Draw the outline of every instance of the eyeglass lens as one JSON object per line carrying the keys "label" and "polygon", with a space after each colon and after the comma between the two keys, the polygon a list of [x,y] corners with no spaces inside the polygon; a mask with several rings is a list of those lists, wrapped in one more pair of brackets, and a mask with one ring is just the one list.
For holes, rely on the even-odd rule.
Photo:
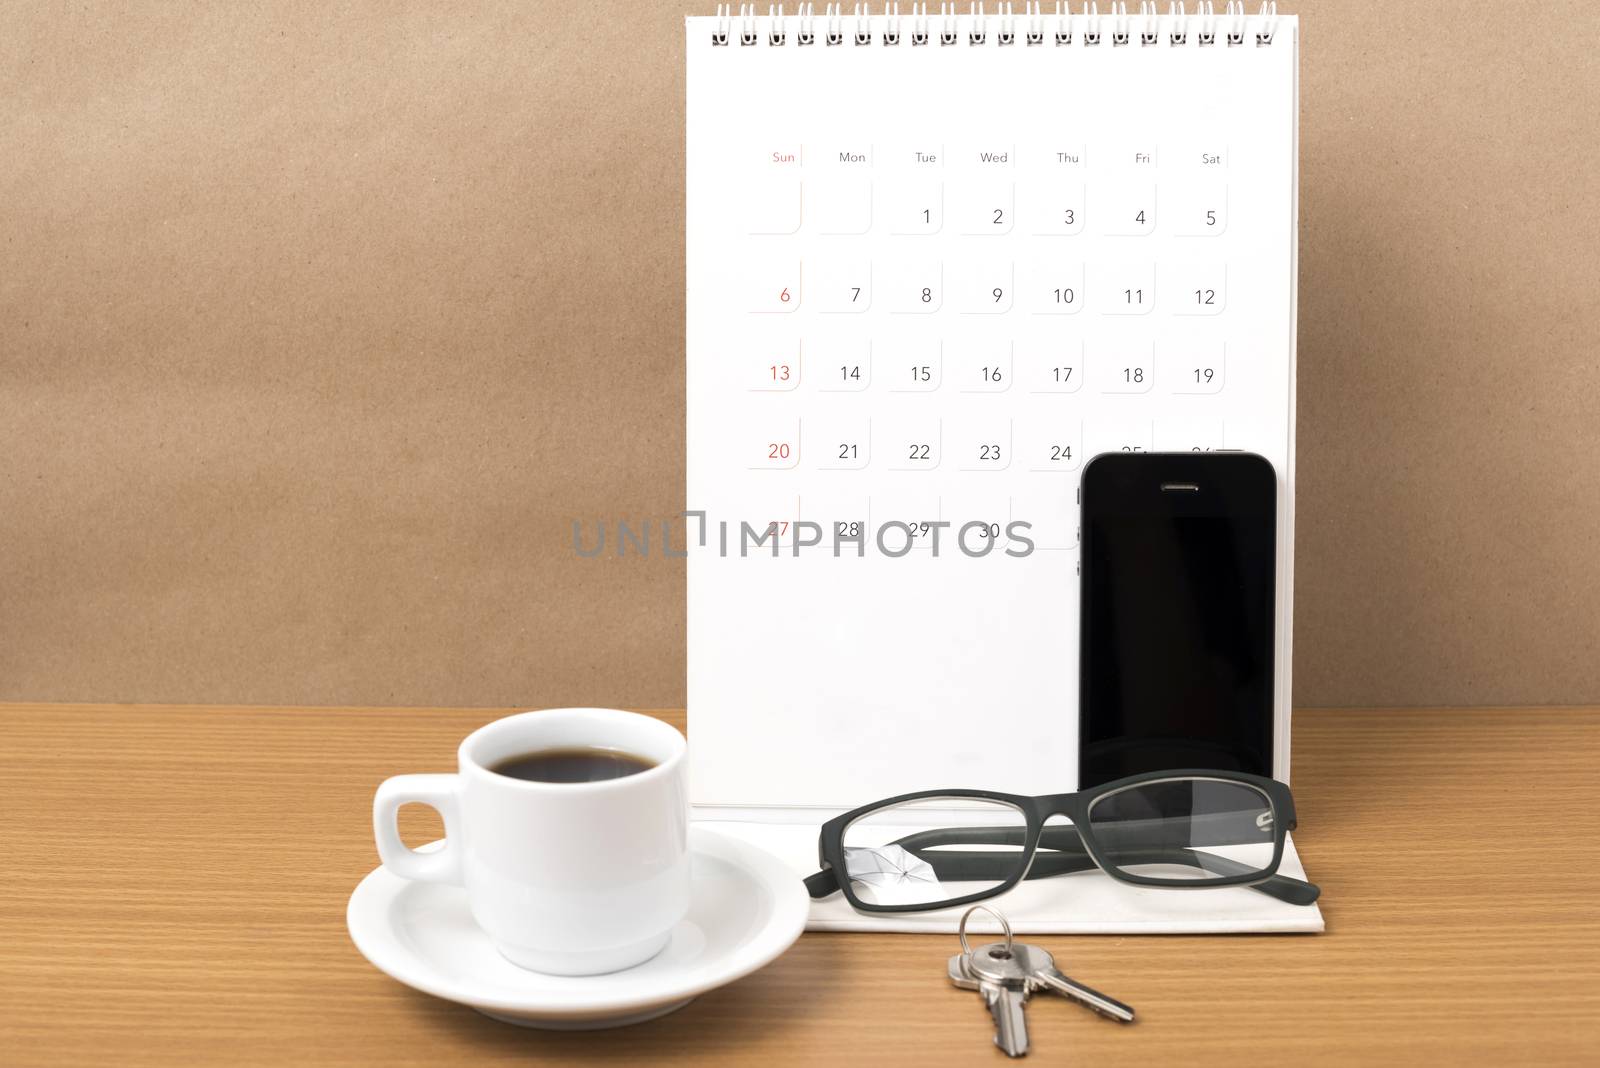
{"label": "eyeglass lens", "polygon": [[1008,803],[982,799],[933,798],[887,806],[862,815],[847,826],[842,837],[845,866],[854,894],[863,904],[937,906],[941,903],[994,889],[1016,875],[1022,864],[1027,821],[1021,811]]}
{"label": "eyeglass lens", "polygon": [[1105,862],[1123,873],[1177,883],[1261,873],[1271,867],[1275,845],[1274,809],[1267,795],[1255,787],[1230,781],[1196,778],[1167,780],[1127,787],[1097,798],[1088,809],[1088,823]]}

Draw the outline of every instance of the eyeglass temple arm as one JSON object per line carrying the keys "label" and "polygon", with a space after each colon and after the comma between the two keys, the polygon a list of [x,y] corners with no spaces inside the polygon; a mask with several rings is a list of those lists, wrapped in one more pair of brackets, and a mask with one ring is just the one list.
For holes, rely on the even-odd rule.
{"label": "eyeglass temple arm", "polygon": [[[1000,879],[1010,873],[1010,862],[1003,857],[984,852],[927,851],[934,847],[953,845],[1022,845],[1025,833],[1021,827],[994,827],[986,828],[942,828],[919,832],[895,841],[932,867],[938,876],[955,880]],[[1041,878],[1098,868],[1088,853],[1076,828],[1069,826],[1045,827],[1038,844],[1054,853],[1037,853],[1025,879]],[[1196,849],[1152,844],[1141,847],[1136,853],[1122,851],[1130,861],[1138,863],[1175,863],[1199,868],[1223,876],[1245,875],[1257,870],[1230,858]],[[1310,905],[1320,896],[1320,888],[1308,882],[1276,873],[1260,883],[1250,884],[1251,889],[1294,905]]]}
{"label": "eyeglass temple arm", "polygon": [[811,899],[820,899],[825,898],[841,889],[833,867],[826,867],[813,874],[804,878],[803,883]]}
{"label": "eyeglass temple arm", "polygon": [[[1123,861],[1135,864],[1179,864],[1222,876],[1247,875],[1257,870],[1228,858],[1201,850],[1177,848],[1164,850],[1123,851]],[[992,859],[982,853],[954,853],[942,851],[925,857],[940,878],[959,881],[1003,878],[1007,872],[1002,864],[998,871]],[[1309,905],[1319,898],[1320,888],[1310,883],[1275,873],[1261,882],[1246,884],[1248,888],[1293,905]],[[1085,855],[1055,854],[1037,856],[1025,879],[1030,880],[1095,869],[1097,865]]]}

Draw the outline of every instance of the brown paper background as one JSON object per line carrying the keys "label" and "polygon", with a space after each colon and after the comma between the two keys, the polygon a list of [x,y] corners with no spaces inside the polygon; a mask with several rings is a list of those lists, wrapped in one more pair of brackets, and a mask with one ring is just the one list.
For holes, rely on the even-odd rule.
{"label": "brown paper background", "polygon": [[[670,706],[684,701],[684,573],[681,561],[574,557],[570,520],[668,515],[683,504],[682,6],[488,0],[479,4],[8,4],[0,28],[0,699],[466,705],[573,702]],[[1600,74],[1592,3],[1287,4],[1302,15],[1302,189],[1295,697],[1300,705],[1600,702],[1600,151]]]}

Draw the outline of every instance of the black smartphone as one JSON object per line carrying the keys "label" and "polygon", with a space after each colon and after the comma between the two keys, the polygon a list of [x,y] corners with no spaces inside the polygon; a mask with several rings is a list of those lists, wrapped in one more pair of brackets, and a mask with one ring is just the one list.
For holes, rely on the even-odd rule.
{"label": "black smartphone", "polygon": [[1087,463],[1081,479],[1079,789],[1137,773],[1178,768],[1213,768],[1272,775],[1275,689],[1277,478],[1269,460],[1244,452],[1101,454]]}

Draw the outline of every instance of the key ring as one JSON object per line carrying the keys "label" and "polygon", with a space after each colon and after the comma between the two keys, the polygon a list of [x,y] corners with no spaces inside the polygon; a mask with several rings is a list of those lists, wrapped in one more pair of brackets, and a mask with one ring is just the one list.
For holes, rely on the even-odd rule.
{"label": "key ring", "polygon": [[967,940],[966,928],[969,918],[976,912],[980,911],[987,912],[997,920],[1001,926],[1005,937],[1005,947],[1007,954],[1011,952],[1014,941],[1013,934],[1008,921],[1003,915],[996,910],[985,905],[980,904],[969,907],[959,921],[958,934],[961,947],[964,953],[970,956],[972,951]]}

